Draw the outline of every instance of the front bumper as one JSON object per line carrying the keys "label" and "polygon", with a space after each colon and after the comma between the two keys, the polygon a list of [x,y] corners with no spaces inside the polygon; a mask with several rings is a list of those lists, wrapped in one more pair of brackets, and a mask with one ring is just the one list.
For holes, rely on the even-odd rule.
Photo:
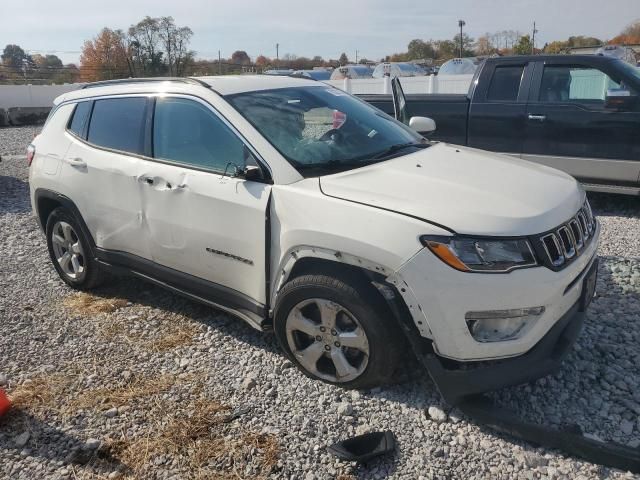
{"label": "front bumper", "polygon": [[465,363],[463,369],[458,362],[444,361],[434,353],[422,354],[422,360],[441,394],[447,403],[455,405],[463,398],[513,385],[522,384],[552,373],[559,369],[562,361],[571,349],[577,338],[584,322],[585,313],[579,310],[581,302],[576,302],[556,323],[542,339],[528,352],[515,358],[477,363]]}
{"label": "front bumper", "polygon": [[[432,340],[435,353],[444,358],[461,362],[471,362],[504,359],[523,355],[537,345],[578,300],[581,294],[584,277],[596,258],[600,226],[596,223],[596,230],[592,240],[572,263],[560,271],[553,271],[545,266],[515,270],[507,274],[491,274],[460,272],[448,266],[427,249],[422,249],[387,280],[394,285],[407,306],[420,335]],[[544,313],[525,327],[517,338],[502,341],[478,342],[470,333],[465,320],[467,312],[529,308],[544,307]]]}

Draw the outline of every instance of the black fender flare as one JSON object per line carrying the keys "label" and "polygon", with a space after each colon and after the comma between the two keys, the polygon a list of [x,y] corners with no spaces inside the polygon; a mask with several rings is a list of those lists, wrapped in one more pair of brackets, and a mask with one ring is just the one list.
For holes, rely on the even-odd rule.
{"label": "black fender flare", "polygon": [[43,212],[41,212],[39,207],[42,199],[46,199],[50,200],[69,210],[74,216],[79,223],[83,234],[90,244],[90,245],[95,256],[96,246],[95,241],[80,211],[74,202],[66,196],[52,190],[41,188],[37,188],[34,193],[34,207],[39,225],[44,232],[46,228],[46,218],[43,218]]}

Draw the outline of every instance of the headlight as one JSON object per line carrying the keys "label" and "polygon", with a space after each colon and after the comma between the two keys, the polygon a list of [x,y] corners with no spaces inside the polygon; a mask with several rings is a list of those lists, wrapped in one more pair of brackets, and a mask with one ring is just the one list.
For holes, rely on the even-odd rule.
{"label": "headlight", "polygon": [[526,239],[489,239],[462,237],[423,236],[420,241],[439,258],[450,266],[460,271],[483,272],[508,272],[514,269],[535,266],[537,262],[530,244]]}

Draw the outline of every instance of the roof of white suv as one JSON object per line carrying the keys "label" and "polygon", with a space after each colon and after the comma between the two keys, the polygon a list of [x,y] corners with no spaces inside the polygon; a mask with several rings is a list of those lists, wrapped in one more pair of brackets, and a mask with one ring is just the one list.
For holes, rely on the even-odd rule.
{"label": "roof of white suv", "polygon": [[194,87],[207,86],[222,95],[228,95],[253,91],[302,86],[316,86],[320,84],[316,81],[311,79],[303,79],[298,77],[259,75],[229,75],[227,76],[213,76],[186,78],[151,78],[146,80],[142,78],[100,82],[85,85],[83,88],[66,93],[55,99],[54,105],[64,101],[105,95],[167,91],[169,87],[179,86],[183,89]]}

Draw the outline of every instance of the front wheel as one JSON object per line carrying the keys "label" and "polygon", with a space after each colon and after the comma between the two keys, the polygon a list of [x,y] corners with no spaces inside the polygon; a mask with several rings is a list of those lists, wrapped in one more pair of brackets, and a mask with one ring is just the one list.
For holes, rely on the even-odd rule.
{"label": "front wheel", "polygon": [[309,377],[348,388],[369,388],[389,381],[397,365],[400,354],[397,325],[389,310],[375,290],[364,282],[352,281],[346,282],[340,279],[322,275],[305,275],[296,278],[284,286],[279,295],[274,314],[276,336],[280,344],[292,361]]}

